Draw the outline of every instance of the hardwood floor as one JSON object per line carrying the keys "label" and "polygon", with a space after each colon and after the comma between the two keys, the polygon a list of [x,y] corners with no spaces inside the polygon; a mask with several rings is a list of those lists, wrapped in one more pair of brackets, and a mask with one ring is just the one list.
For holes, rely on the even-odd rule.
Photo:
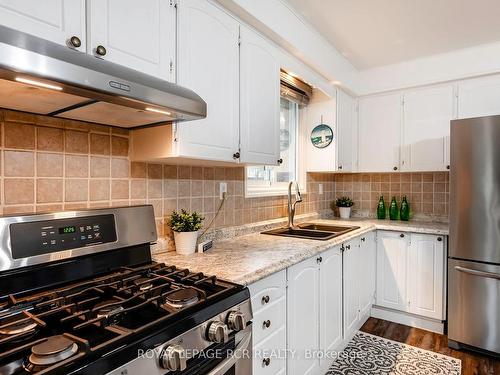
{"label": "hardwood floor", "polygon": [[447,343],[447,337],[443,335],[379,319],[369,318],[362,327],[361,331],[388,339],[446,355],[460,359],[462,362],[462,375],[500,375],[500,360],[494,358],[468,351],[459,351],[448,348]]}

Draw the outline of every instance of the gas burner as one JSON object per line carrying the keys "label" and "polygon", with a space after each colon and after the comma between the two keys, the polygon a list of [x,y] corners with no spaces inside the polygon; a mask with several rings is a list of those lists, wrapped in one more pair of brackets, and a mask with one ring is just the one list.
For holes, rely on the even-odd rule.
{"label": "gas burner", "polygon": [[11,336],[29,332],[34,331],[37,326],[38,325],[34,322],[30,320],[26,319],[27,320],[20,321],[6,326],[0,327],[0,335],[2,335]]}
{"label": "gas burner", "polygon": [[139,278],[135,280],[134,279],[134,284],[139,287],[140,292],[141,291],[145,291],[150,289],[154,286],[153,285],[148,278]]}
{"label": "gas burner", "polygon": [[42,369],[64,360],[74,355],[78,350],[78,346],[76,342],[62,335],[48,337],[45,341],[31,347],[31,354],[26,362],[24,367],[27,371],[34,372],[40,371]]}
{"label": "gas burner", "polygon": [[170,308],[175,310],[179,310],[186,307],[196,303],[199,301],[199,293],[196,289],[192,288],[183,288],[166,295],[166,301],[165,305]]}
{"label": "gas burner", "polygon": [[108,317],[116,314],[124,310],[124,307],[118,304],[121,301],[117,299],[110,299],[101,302],[95,305],[93,309],[97,314],[97,317],[101,318],[102,317]]}

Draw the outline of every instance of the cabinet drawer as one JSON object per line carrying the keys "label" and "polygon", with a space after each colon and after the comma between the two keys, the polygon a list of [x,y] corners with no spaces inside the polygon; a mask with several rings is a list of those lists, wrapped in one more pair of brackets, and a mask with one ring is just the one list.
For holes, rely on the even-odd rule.
{"label": "cabinet drawer", "polygon": [[[286,347],[286,331],[284,325],[276,332],[258,345],[254,346],[253,369],[253,375],[280,375],[285,373],[286,367],[285,351]],[[265,360],[269,359],[269,363],[267,366]]]}
{"label": "cabinet drawer", "polygon": [[286,294],[286,271],[284,270],[250,285],[249,286],[252,308],[254,315],[264,308],[270,305]]}
{"label": "cabinet drawer", "polygon": [[286,301],[284,297],[282,297],[267,307],[260,310],[256,313],[254,313],[253,322],[253,339],[254,343],[259,344],[264,339],[268,337],[286,324]]}

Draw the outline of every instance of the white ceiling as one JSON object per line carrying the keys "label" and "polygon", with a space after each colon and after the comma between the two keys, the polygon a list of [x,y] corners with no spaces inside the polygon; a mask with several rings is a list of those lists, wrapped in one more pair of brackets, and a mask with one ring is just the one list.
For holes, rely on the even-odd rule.
{"label": "white ceiling", "polygon": [[286,0],[302,17],[322,35],[357,68],[361,70],[451,51],[493,42],[500,41],[500,0]]}

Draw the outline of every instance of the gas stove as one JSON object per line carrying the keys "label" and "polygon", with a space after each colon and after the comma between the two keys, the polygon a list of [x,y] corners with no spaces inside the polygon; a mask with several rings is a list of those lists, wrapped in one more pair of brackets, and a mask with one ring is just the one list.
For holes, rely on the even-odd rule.
{"label": "gas stove", "polygon": [[155,224],[151,205],[110,209],[0,218],[0,229],[3,233],[0,262],[0,374],[146,374],[250,374],[251,324],[252,315],[248,290],[239,285],[217,279],[217,277],[151,261],[150,247],[156,236]]}

